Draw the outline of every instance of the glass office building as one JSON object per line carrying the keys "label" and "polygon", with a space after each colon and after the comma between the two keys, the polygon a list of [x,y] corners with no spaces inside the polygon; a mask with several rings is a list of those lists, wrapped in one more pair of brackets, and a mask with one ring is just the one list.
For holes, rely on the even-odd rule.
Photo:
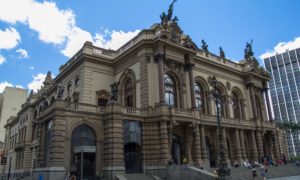
{"label": "glass office building", "polygon": [[[300,123],[300,48],[296,49],[287,51],[281,54],[277,54],[268,58],[264,59],[265,66],[267,70],[271,75],[273,79],[269,83],[271,98],[274,112],[275,120],[283,122],[286,121],[297,123]],[[289,150],[290,154],[295,155],[300,155],[300,135],[299,131],[292,133],[288,131],[288,140]]]}

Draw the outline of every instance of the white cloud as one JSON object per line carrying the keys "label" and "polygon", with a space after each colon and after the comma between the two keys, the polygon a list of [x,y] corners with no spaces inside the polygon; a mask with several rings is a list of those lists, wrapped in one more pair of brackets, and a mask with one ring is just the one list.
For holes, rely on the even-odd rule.
{"label": "white cloud", "polygon": [[28,84],[28,88],[34,90],[32,91],[36,92],[40,89],[43,84],[44,81],[46,77],[46,74],[40,73],[38,74],[33,76],[33,80]]}
{"label": "white cloud", "polygon": [[30,58],[29,57],[28,52],[24,49],[21,48],[15,51],[20,54],[19,58],[22,59]]}
{"label": "white cloud", "polygon": [[139,30],[131,31],[127,32],[121,31],[117,31],[113,30],[112,32],[106,30],[102,33],[97,33],[93,38],[90,33],[75,26],[73,30],[70,34],[67,41],[66,46],[61,52],[67,57],[71,57],[83,46],[84,42],[89,41],[93,43],[97,46],[108,49],[113,49],[115,50],[119,48],[135,36],[141,31]]}
{"label": "white cloud", "polygon": [[[117,31],[113,30],[112,32],[105,31],[105,32],[101,34],[97,33],[96,34],[94,38],[95,38],[95,45],[108,49],[108,48],[116,50],[119,48],[135,36],[141,31],[139,30],[125,32],[121,30],[122,31]],[[107,36],[110,36],[110,39],[109,37],[107,41]]]}
{"label": "white cloud", "polygon": [[11,49],[15,47],[19,44],[20,40],[21,39],[19,34],[15,28],[6,28],[4,31],[0,29],[0,49]]}
{"label": "white cloud", "polygon": [[7,82],[8,81],[3,81],[5,82],[1,82],[0,85],[0,93],[2,93],[4,91],[5,87],[13,87],[13,85],[12,84]]}
{"label": "white cloud", "polygon": [[75,25],[75,16],[71,10],[62,10],[58,9],[58,8],[54,2],[49,2],[45,1],[41,3],[33,1],[31,8],[31,11],[28,12],[28,23],[29,27],[39,33],[39,39],[47,43],[61,44],[61,43],[65,42],[66,38],[71,30]]}
{"label": "white cloud", "polygon": [[29,69],[34,70],[35,69],[34,66],[30,66]]}
{"label": "white cloud", "polygon": [[38,2],[35,0],[0,0],[0,20],[5,22],[12,23],[20,22],[26,24],[33,30],[39,33],[39,39],[47,43],[60,44],[64,43],[68,34],[72,28],[75,24],[75,17],[74,13],[70,10],[61,10],[57,7],[55,2],[47,2],[49,1]]}
{"label": "white cloud", "polygon": [[97,32],[93,38],[90,32],[84,30],[77,26],[75,20],[75,15],[73,11],[69,9],[59,9],[54,1],[45,1],[39,2],[36,0],[0,0],[0,20],[9,23],[14,24],[18,22],[25,24],[32,30],[36,31],[40,40],[46,43],[50,43],[58,46],[57,47],[61,48],[61,53],[68,57],[73,56],[83,45],[84,41],[90,41],[101,47],[106,48],[117,49],[127,42],[133,37],[141,31],[138,30],[126,32],[122,31],[110,31],[106,30],[101,34]]}
{"label": "white cloud", "polygon": [[4,63],[6,59],[5,60],[5,56],[4,58],[0,53],[0,65]]}
{"label": "white cloud", "polygon": [[286,42],[279,42],[273,49],[273,50],[265,52],[265,53],[259,56],[261,57],[259,58],[264,59],[271,56],[285,52],[288,50],[292,50],[300,47],[300,37],[295,38],[294,40]]}
{"label": "white cloud", "polygon": [[83,46],[84,42],[88,41],[92,42],[93,40],[93,39],[90,33],[77,27],[74,27],[72,31],[68,37],[67,43],[65,48],[61,50],[61,53],[68,57],[71,57]]}
{"label": "white cloud", "polygon": [[10,23],[16,23],[17,21],[21,22],[25,22],[27,20],[28,16],[28,10],[30,10],[30,7],[33,2],[32,0],[0,0],[0,20]]}

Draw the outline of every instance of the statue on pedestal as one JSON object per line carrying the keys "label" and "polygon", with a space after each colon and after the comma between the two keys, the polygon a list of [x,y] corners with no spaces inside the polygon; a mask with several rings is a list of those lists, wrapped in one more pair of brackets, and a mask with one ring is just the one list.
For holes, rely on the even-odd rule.
{"label": "statue on pedestal", "polygon": [[167,15],[164,11],[160,16],[161,20],[161,24],[162,26],[166,25],[169,21],[177,22],[178,20],[177,16],[176,15],[174,19],[172,19],[174,4],[177,0],[173,0],[173,1],[169,6],[168,12]]}
{"label": "statue on pedestal", "polygon": [[208,52],[208,46],[206,42],[204,42],[206,41],[202,39],[201,41],[202,43],[201,47],[204,51]]}
{"label": "statue on pedestal", "polygon": [[111,87],[111,100],[113,101],[117,101],[118,99],[118,88],[119,82],[116,82],[110,85]]}
{"label": "statue on pedestal", "polygon": [[220,45],[219,51],[220,49],[220,57],[223,59],[225,59],[225,54],[221,46]]}
{"label": "statue on pedestal", "polygon": [[249,58],[253,57],[254,53],[252,49],[252,46],[253,40],[251,40],[251,43],[246,42],[246,46],[244,52],[244,58],[247,59],[251,59]]}

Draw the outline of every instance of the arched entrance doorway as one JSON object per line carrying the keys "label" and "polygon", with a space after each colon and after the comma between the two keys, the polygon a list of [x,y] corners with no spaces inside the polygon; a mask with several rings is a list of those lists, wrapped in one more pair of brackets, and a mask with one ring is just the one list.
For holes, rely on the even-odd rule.
{"label": "arched entrance doorway", "polygon": [[173,160],[175,164],[181,164],[181,160],[183,157],[183,149],[180,137],[178,135],[174,134],[172,136],[172,146],[171,150],[172,160]]}
{"label": "arched entrance doorway", "polygon": [[130,121],[128,120],[124,122],[124,151],[125,169],[126,173],[138,173],[142,172],[142,146],[141,127],[141,123],[137,121]]}
{"label": "arched entrance doorway", "polygon": [[75,173],[79,179],[82,177],[82,179],[89,179],[94,177],[95,175],[96,151],[96,136],[94,132],[89,126],[85,125],[81,125],[77,127],[76,127],[72,135],[71,153],[72,155],[71,167],[70,171]]}

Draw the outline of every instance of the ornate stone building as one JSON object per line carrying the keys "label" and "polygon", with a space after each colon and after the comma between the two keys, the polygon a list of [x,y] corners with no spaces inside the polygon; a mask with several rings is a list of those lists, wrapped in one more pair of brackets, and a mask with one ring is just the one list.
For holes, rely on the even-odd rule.
{"label": "ornate stone building", "polygon": [[[80,178],[82,172],[83,178],[103,174],[106,178],[111,179],[118,174],[130,173],[163,174],[169,161],[180,164],[185,157],[190,165],[207,167],[216,165],[218,157],[216,107],[220,108],[221,123],[226,153],[225,156],[229,164],[247,159],[251,162],[257,161],[266,154],[276,160],[287,154],[286,144],[282,133],[268,117],[271,111],[266,90],[266,85],[269,78],[268,73],[259,67],[248,46],[245,53],[245,60],[238,63],[226,59],[223,52],[222,58],[209,52],[207,48],[198,48],[188,35],[184,35],[177,23],[177,18],[172,19],[170,13],[161,15],[162,22],[142,31],[117,51],[99,48],[88,42],[67,62],[60,67],[60,72],[54,80],[49,72],[41,90],[37,93],[31,93],[18,115],[8,121],[5,147],[8,158],[5,172],[9,173],[9,166],[13,177],[20,176],[20,174],[33,175],[35,180],[42,176],[46,179],[63,179],[66,172],[76,172]],[[216,106],[211,94],[210,78],[215,75],[218,81],[217,88],[221,102]]]}

